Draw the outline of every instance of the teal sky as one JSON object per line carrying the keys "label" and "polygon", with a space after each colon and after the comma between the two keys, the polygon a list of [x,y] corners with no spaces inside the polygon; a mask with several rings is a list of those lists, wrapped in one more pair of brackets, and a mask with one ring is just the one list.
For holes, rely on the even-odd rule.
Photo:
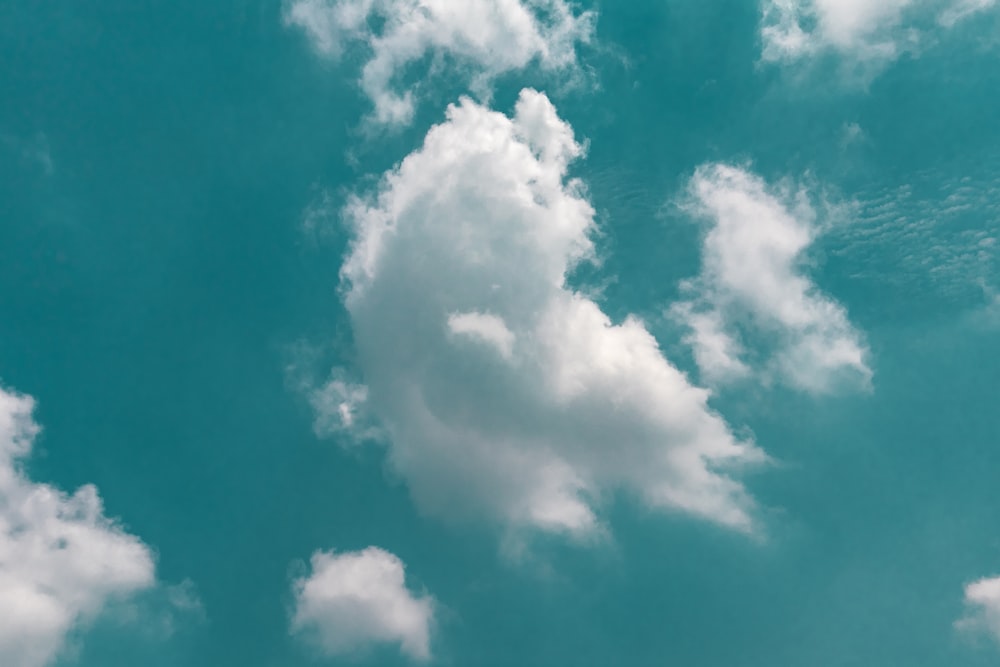
{"label": "teal sky", "polygon": [[728,2],[681,0],[338,0],[94,3],[0,2],[0,665],[15,667],[308,667],[312,665],[882,667],[991,666],[1000,661],[1000,412],[996,403],[1000,336],[1000,5],[989,0],[771,0]]}

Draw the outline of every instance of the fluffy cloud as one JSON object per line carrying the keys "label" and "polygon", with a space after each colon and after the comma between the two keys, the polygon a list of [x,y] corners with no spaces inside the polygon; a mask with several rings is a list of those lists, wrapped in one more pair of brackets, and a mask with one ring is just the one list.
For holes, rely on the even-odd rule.
{"label": "fluffy cloud", "polygon": [[434,600],[427,596],[416,597],[406,588],[404,565],[397,556],[375,547],[370,547],[362,551],[349,553],[316,552],[312,557],[310,575],[294,583],[296,606],[292,622],[292,632],[309,637],[325,652],[331,655],[349,654],[377,644],[396,643],[406,655],[418,660],[430,659],[430,634],[434,613]]}
{"label": "fluffy cloud", "polygon": [[512,529],[527,528],[583,536],[600,532],[597,508],[608,495],[623,490],[654,508],[683,512],[742,530],[751,530],[753,502],[727,471],[765,458],[752,443],[740,440],[708,406],[709,391],[695,387],[663,355],[642,322],[633,316],[615,324],[592,299],[567,287],[566,275],[577,263],[593,257],[594,212],[579,181],[567,178],[567,167],[583,150],[544,94],[525,89],[511,118],[466,99],[448,109],[446,121],[430,130],[422,147],[385,175],[375,195],[354,200],[345,211],[356,235],[342,271],[360,367],[368,387],[368,407],[383,422],[393,467],[407,481],[419,505],[431,514],[491,518]]}
{"label": "fluffy cloud", "polygon": [[844,308],[828,297],[802,272],[803,254],[817,236],[816,213],[803,192],[794,193],[769,188],[763,180],[743,169],[715,163],[698,168],[689,186],[690,210],[710,223],[704,238],[701,275],[683,286],[691,298],[672,307],[674,316],[690,327],[689,341],[704,380],[717,385],[749,375],[745,338],[753,338],[755,349],[766,348],[766,353],[755,358],[765,378],[778,378],[793,386],[813,392],[830,391],[846,380],[868,386],[872,374],[866,363],[867,351],[860,334],[851,326]]}
{"label": "fluffy cloud", "polygon": [[763,0],[761,31],[763,46],[762,58],[766,61],[793,61],[829,51],[837,52],[859,63],[882,63],[893,60],[903,51],[919,42],[921,38],[922,17],[935,16],[939,25],[950,28],[963,19],[994,6],[997,0]]}
{"label": "fluffy cloud", "polygon": [[576,62],[575,45],[592,37],[595,15],[591,12],[576,13],[565,0],[352,0],[294,0],[286,5],[285,23],[306,31],[316,51],[325,56],[337,57],[348,42],[363,42],[372,53],[361,74],[361,87],[374,103],[374,121],[385,124],[406,124],[411,120],[414,109],[413,90],[402,89],[401,81],[408,66],[432,55],[435,69],[443,59],[454,60],[462,72],[469,72],[472,91],[485,96],[493,79],[504,73],[522,69],[533,62],[548,71],[572,69]]}
{"label": "fluffy cloud", "polygon": [[109,600],[124,597],[154,584],[154,564],[149,548],[106,518],[96,488],[84,486],[70,497],[46,484],[33,483],[24,474],[18,462],[28,456],[39,428],[32,418],[33,399],[0,389],[0,619],[0,664],[16,667],[39,667],[50,663],[61,650],[68,632],[94,618]]}
{"label": "fluffy cloud", "polygon": [[965,602],[968,612],[966,616],[958,622],[959,628],[968,630],[986,632],[1000,642],[1000,577],[982,579],[969,584],[965,588]]}

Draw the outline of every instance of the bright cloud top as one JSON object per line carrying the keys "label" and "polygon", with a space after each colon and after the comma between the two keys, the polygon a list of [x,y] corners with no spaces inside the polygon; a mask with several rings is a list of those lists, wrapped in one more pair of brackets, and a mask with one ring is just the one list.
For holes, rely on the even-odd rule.
{"label": "bright cloud top", "polygon": [[576,14],[566,0],[358,0],[295,0],[286,6],[285,23],[304,29],[318,53],[330,57],[338,56],[347,43],[363,42],[372,53],[362,72],[361,87],[374,103],[374,121],[384,124],[408,124],[414,112],[413,90],[402,89],[401,79],[407,67],[429,55],[434,59],[433,69],[439,68],[442,60],[454,60],[461,70],[470,72],[472,91],[486,97],[493,79],[501,74],[522,69],[533,62],[549,72],[574,68],[576,61],[576,43],[590,41],[596,16],[590,12]]}
{"label": "bright cloud top", "polygon": [[967,615],[956,624],[962,629],[988,633],[1000,643],[1000,577],[995,578],[985,578],[969,584],[965,587],[965,602],[967,609]]}
{"label": "bright cloud top", "polygon": [[398,644],[403,653],[416,660],[430,659],[430,637],[434,614],[434,600],[427,596],[416,596],[406,588],[404,563],[394,555],[376,547],[370,547],[362,551],[349,553],[317,552],[312,556],[310,575],[294,583],[296,603],[292,624],[293,634],[304,634],[329,655],[350,654],[378,644]]}
{"label": "bright cloud top", "polygon": [[741,485],[726,475],[725,469],[764,459],[752,443],[740,441],[707,405],[708,391],[694,387],[663,355],[642,322],[633,316],[616,325],[595,302],[565,285],[568,270],[593,255],[594,212],[579,181],[566,178],[568,166],[583,150],[544,94],[525,89],[511,118],[467,100],[448,108],[446,121],[430,130],[423,145],[384,177],[376,197],[355,200],[346,213],[357,234],[343,271],[360,366],[368,387],[368,407],[385,425],[393,466],[409,484],[420,507],[437,515],[489,516],[510,528],[529,528],[583,536],[601,530],[595,512],[602,498],[616,490],[626,490],[652,507],[684,512],[749,531],[753,504]]}
{"label": "bright cloud top", "polygon": [[126,596],[154,585],[154,563],[149,549],[135,537],[127,534],[105,517],[96,488],[86,485],[70,497],[50,486],[29,481],[18,464],[29,455],[39,428],[32,418],[33,399],[0,389],[0,620],[0,664],[16,667],[39,667],[51,663],[62,649],[68,632],[94,618],[109,600]]}
{"label": "bright cloud top", "polygon": [[921,40],[920,18],[934,16],[938,25],[947,28],[972,15],[996,5],[996,0],[763,0],[761,34],[763,41],[762,58],[766,61],[794,61],[832,50],[860,62],[885,62],[893,60],[903,51]]}
{"label": "bright cloud top", "polygon": [[[849,322],[844,308],[827,296],[803,273],[803,255],[817,235],[816,213],[803,192],[793,193],[769,188],[763,180],[745,170],[720,163],[699,167],[689,185],[691,211],[710,222],[704,238],[701,275],[682,286],[692,298],[673,307],[673,314],[690,328],[688,339],[704,379],[715,385],[749,376],[752,367],[759,366],[765,380],[775,377],[797,388],[815,392],[830,391],[846,380],[867,387],[872,375],[865,358],[869,355],[860,335]],[[768,348],[766,353],[751,360],[745,338],[753,340],[755,349]]]}

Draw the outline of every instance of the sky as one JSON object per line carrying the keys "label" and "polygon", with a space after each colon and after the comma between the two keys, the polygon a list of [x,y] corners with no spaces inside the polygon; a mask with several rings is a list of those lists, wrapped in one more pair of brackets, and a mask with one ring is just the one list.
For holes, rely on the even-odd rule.
{"label": "sky", "polygon": [[1000,115],[1000,4],[992,0],[238,0],[89,4],[0,0],[0,502],[0,663],[6,667],[305,667],[337,665],[737,667],[986,666],[1000,662],[1000,419],[995,390],[1000,373]]}

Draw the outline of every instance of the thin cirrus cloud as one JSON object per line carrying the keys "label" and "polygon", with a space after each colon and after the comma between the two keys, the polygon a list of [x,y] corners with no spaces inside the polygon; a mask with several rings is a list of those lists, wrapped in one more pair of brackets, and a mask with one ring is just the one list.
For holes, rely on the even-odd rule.
{"label": "thin cirrus cloud", "polygon": [[438,62],[453,59],[460,71],[468,73],[468,84],[477,95],[487,97],[493,80],[504,73],[521,70],[533,63],[548,72],[573,72],[576,68],[576,45],[592,39],[596,15],[592,12],[576,12],[566,0],[465,0],[458,2],[443,0],[293,0],[285,5],[285,24],[303,30],[318,53],[329,58],[338,57],[347,45],[361,42],[371,54],[361,73],[361,88],[374,104],[373,121],[385,125],[405,125],[411,121],[415,106],[413,89],[401,83],[408,67],[430,55]]}
{"label": "thin cirrus cloud", "polygon": [[763,0],[761,6],[762,60],[770,62],[787,62],[801,61],[826,53],[836,53],[871,72],[920,45],[933,25],[947,29],[972,16],[995,6],[997,0]]}
{"label": "thin cirrus cloud", "polygon": [[40,429],[33,419],[34,399],[0,388],[0,620],[0,664],[16,667],[41,667],[52,663],[62,651],[68,634],[93,620],[111,600],[122,599],[154,586],[154,561],[150,550],[137,538],[127,533],[104,515],[97,489],[86,485],[70,496],[48,485],[30,481],[19,465],[29,454]]}
{"label": "thin cirrus cloud", "polygon": [[867,389],[873,375],[867,363],[868,351],[862,336],[849,321],[845,308],[828,296],[804,273],[803,256],[818,234],[817,213],[803,192],[770,187],[758,176],[742,168],[721,164],[709,164],[698,168],[689,185],[688,211],[708,221],[702,248],[702,266],[700,275],[681,286],[688,298],[672,307],[672,315],[690,329],[687,338],[704,382],[717,386],[752,376],[815,393],[825,393],[848,385]]}
{"label": "thin cirrus cloud", "polygon": [[964,598],[967,611],[966,615],[955,624],[960,629],[975,632],[982,632],[1000,642],[1000,577],[994,578],[984,578],[966,585]]}
{"label": "thin cirrus cloud", "polygon": [[309,575],[294,582],[295,608],[291,624],[292,633],[314,643],[320,650],[331,656],[350,655],[379,645],[394,644],[409,658],[424,661],[431,657],[431,634],[434,618],[434,599],[427,595],[416,595],[406,587],[404,563],[396,556],[375,546],[357,552],[317,552],[312,556]]}
{"label": "thin cirrus cloud", "polygon": [[725,421],[708,407],[709,391],[696,387],[663,356],[654,338],[636,316],[615,324],[593,300],[567,286],[567,273],[580,262],[593,259],[594,212],[581,182],[567,177],[568,166],[584,152],[545,94],[525,89],[510,118],[467,99],[447,108],[447,120],[430,130],[422,146],[385,174],[375,194],[355,198],[345,210],[355,236],[342,270],[359,365],[368,389],[366,407],[382,424],[392,466],[408,484],[419,506],[430,514],[494,519],[517,535],[526,529],[593,538],[603,532],[597,511],[608,495],[621,490],[654,508],[688,514],[743,531],[752,531],[754,502],[731,474],[742,466],[767,460],[752,442],[736,437]]}

